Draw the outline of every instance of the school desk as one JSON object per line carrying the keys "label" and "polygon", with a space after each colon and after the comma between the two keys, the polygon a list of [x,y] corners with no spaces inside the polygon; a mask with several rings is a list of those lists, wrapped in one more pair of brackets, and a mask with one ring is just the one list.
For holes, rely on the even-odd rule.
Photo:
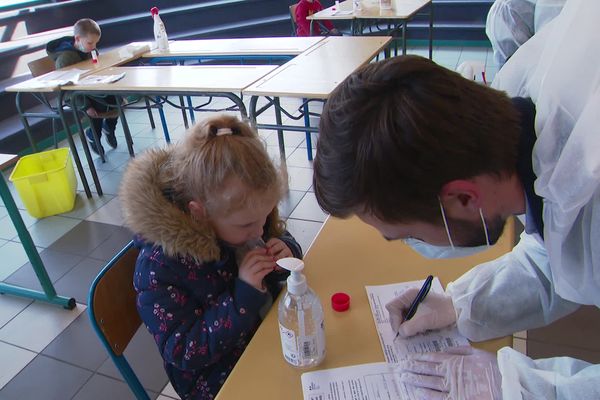
{"label": "school desk", "polygon": [[[251,96],[249,111],[251,121],[255,122],[258,129],[266,129],[277,130],[281,157],[285,159],[285,151],[283,135],[283,130],[306,132],[307,148],[309,160],[312,159],[311,141],[310,132],[317,132],[316,127],[309,127],[308,104],[306,100],[301,108],[301,117],[295,119],[304,118],[305,126],[293,125],[283,125],[281,112],[288,114],[281,106],[279,97],[326,100],[331,92],[348,76],[361,66],[368,63],[388,45],[392,38],[388,36],[354,36],[352,37],[328,37],[286,63],[243,90],[243,94]],[[258,116],[271,107],[275,108],[276,124],[261,124],[257,123]],[[265,97],[268,103],[259,109],[257,107],[259,97]]]}
{"label": "school desk", "polygon": [[220,39],[182,40],[173,41],[169,43],[169,50],[165,51],[153,50],[142,55],[141,61],[155,62],[168,60],[178,62],[187,60],[202,61],[207,59],[214,60],[237,60],[242,61],[255,59],[264,60],[287,60],[303,52],[320,41],[325,37],[272,37],[250,38]]}
{"label": "school desk", "polygon": [[[208,96],[228,98],[234,103],[243,118],[247,118],[246,108],[241,98],[241,93],[243,89],[276,68],[274,65],[227,65],[211,66],[207,65],[191,66],[168,65],[161,66],[110,67],[93,76],[125,74],[123,78],[113,83],[103,83],[91,85],[72,85],[63,87],[63,91],[72,93],[75,106],[79,103],[84,96],[97,94],[114,95],[118,98],[134,95],[153,97],[159,97],[165,99],[169,96]],[[122,123],[128,148],[130,155],[134,155],[132,140],[121,103],[117,100],[117,107]],[[169,132],[165,130],[165,140],[170,143]],[[81,132],[81,123],[77,123]]]}
{"label": "school desk", "polygon": [[367,24],[374,24],[377,28],[379,22],[386,24],[391,24],[396,27],[389,32],[387,28],[381,29],[381,34],[390,34],[395,35],[399,28],[401,32],[402,54],[406,54],[407,36],[407,24],[417,15],[428,15],[429,31],[429,58],[432,59],[433,25],[433,5],[432,0],[391,0],[392,8],[385,10],[380,9],[379,1],[375,0],[361,0],[361,10],[354,12],[352,0],[347,0],[307,17],[311,22],[311,33],[313,21],[324,20],[347,20],[351,21],[351,31],[352,35],[362,35]]}
{"label": "school desk", "polygon": [[[60,119],[66,133],[68,125],[65,114],[65,105],[60,95],[60,90],[59,86],[47,87],[32,86],[33,81],[44,79],[44,75],[5,88],[6,92],[16,92],[16,107],[33,152],[38,151],[32,136],[28,120],[30,118],[55,118]],[[128,46],[123,46],[99,55],[97,64],[87,60],[62,68],[61,72],[75,69],[83,70],[81,77],[102,71],[113,66],[123,64],[137,58],[140,54],[124,51]],[[85,172],[71,135],[67,134],[66,137],[79,175],[85,192],[88,198],[92,197],[91,192]],[[80,131],[80,137],[92,178],[98,194],[102,196],[102,190],[85,136]],[[28,94],[37,98],[39,102],[45,106],[45,112],[31,112],[24,110],[21,99],[24,94]],[[59,95],[60,100],[55,106],[51,106],[46,97],[48,95]],[[136,45],[140,47],[149,43],[141,42]]]}
{"label": "school desk", "polygon": [[[355,218],[344,220],[329,218],[306,253],[304,271],[308,284],[319,296],[324,309],[326,344],[326,359],[316,369],[326,369],[359,364],[385,361],[365,290],[365,285],[377,285],[420,280],[431,274],[438,277],[444,287],[449,283],[477,264],[493,259],[509,251],[512,247],[514,234],[512,220],[507,225],[504,234],[495,246],[479,254],[459,259],[433,260],[423,258],[400,241],[387,241],[373,228]],[[279,333],[276,301],[217,396],[217,400],[260,399],[269,400],[302,400],[301,375],[304,371],[290,366],[283,358]],[[330,299],[332,294],[340,291],[348,293],[351,297],[350,309],[345,312],[332,311]],[[506,337],[476,344],[480,348],[490,351],[496,351],[502,347],[511,345],[511,337]]]}
{"label": "school desk", "polygon": [[[249,62],[253,63],[282,64],[324,39],[324,37],[261,37],[259,38],[208,39],[192,40],[178,40],[169,42],[169,50],[161,51],[157,49],[144,53],[141,58],[136,61],[141,64],[161,64],[170,63],[182,65],[189,61],[197,63],[227,63],[236,62],[242,64]],[[191,123],[196,122],[191,98],[187,97],[187,107]],[[164,131],[168,131],[165,120],[160,116]],[[184,112],[184,122],[187,128],[187,119]],[[183,100],[180,101],[183,110]]]}

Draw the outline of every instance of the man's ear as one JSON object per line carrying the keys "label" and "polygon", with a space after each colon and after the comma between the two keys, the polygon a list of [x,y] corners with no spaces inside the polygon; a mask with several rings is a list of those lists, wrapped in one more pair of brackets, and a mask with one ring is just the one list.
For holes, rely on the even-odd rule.
{"label": "man's ear", "polygon": [[447,215],[454,218],[471,218],[474,212],[477,212],[481,206],[481,190],[475,181],[471,180],[454,180],[445,184],[440,191],[440,200],[444,208]]}
{"label": "man's ear", "polygon": [[200,201],[193,200],[188,203],[188,209],[189,209],[192,216],[196,219],[205,219],[207,215],[205,205]]}

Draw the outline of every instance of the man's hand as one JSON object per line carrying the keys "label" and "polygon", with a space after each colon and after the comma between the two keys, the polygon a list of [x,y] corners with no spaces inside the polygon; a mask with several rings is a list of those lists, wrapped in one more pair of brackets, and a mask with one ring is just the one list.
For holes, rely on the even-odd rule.
{"label": "man's hand", "polygon": [[449,348],[445,352],[433,353],[411,354],[405,359],[399,361],[396,371],[399,381],[416,388],[415,392],[419,399],[436,400],[501,400],[501,386],[502,378],[498,368],[496,355],[491,353],[469,347],[464,348]]}
{"label": "man's hand", "polygon": [[451,298],[444,294],[429,292],[424,301],[419,304],[416,314],[409,320],[405,322],[405,316],[411,304],[417,295],[420,289],[416,287],[407,290],[385,305],[389,313],[390,324],[394,332],[396,332],[402,337],[407,337],[430,330],[440,329],[450,325],[456,322],[456,315]]}

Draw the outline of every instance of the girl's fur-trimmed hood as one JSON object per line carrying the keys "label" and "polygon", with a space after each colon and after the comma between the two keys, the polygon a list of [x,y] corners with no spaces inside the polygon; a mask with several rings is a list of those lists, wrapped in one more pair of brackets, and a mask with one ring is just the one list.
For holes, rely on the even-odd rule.
{"label": "girl's fur-trimmed hood", "polygon": [[[142,236],[143,240],[161,246],[165,254],[169,256],[190,256],[200,262],[208,262],[220,259],[220,247],[214,230],[207,220],[199,220],[191,218],[189,212],[183,210],[173,202],[165,195],[170,189],[165,177],[165,168],[168,164],[172,153],[169,147],[162,149],[151,149],[140,155],[130,162],[122,180],[119,193],[125,223],[133,232]],[[266,230],[272,235],[279,235],[283,230],[276,207],[267,218],[269,225]]]}

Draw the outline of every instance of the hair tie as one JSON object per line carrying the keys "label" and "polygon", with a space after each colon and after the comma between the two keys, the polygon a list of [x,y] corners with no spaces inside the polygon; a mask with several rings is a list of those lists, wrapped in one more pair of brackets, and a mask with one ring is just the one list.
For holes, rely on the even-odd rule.
{"label": "hair tie", "polygon": [[217,128],[216,136],[232,135],[233,133],[233,131],[229,128],[219,128],[218,130]]}

